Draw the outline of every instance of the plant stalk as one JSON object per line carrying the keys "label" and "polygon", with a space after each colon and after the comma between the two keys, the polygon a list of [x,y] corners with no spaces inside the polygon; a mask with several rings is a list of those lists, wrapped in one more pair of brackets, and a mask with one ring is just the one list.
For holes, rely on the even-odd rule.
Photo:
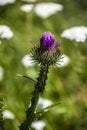
{"label": "plant stalk", "polygon": [[3,106],[1,102],[0,104],[0,130],[4,130],[4,122],[2,112],[2,108]]}
{"label": "plant stalk", "polygon": [[37,81],[35,85],[35,89],[33,93],[33,96],[32,97],[30,106],[26,112],[26,118],[24,122],[23,122],[19,128],[21,129],[19,130],[30,130],[32,122],[34,121],[34,116],[38,102],[40,95],[41,94],[42,94],[45,88],[47,77],[49,66],[50,65],[41,65],[40,73],[39,74],[39,78],[38,76]]}

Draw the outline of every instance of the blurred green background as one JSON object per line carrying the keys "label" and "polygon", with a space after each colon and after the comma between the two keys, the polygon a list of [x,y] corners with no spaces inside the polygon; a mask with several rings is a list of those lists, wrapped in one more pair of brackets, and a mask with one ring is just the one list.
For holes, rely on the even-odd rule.
{"label": "blurred green background", "polygon": [[30,40],[34,41],[34,43],[39,44],[39,39],[43,32],[47,31],[51,31],[55,36],[56,41],[61,41],[62,45],[60,48],[63,54],[66,54],[70,58],[70,62],[67,66],[63,67],[51,67],[49,71],[47,83],[45,91],[42,97],[50,100],[54,103],[63,101],[64,102],[55,107],[50,109],[41,119],[47,124],[44,130],[87,130],[87,40],[83,43],[79,43],[75,41],[68,40],[64,38],[61,38],[61,34],[65,29],[70,28],[74,26],[87,26],[87,0],[44,0],[33,2],[31,3],[35,5],[38,3],[45,2],[53,2],[58,3],[64,6],[64,9],[61,11],[56,13],[45,19],[42,18],[35,14],[33,10],[27,14],[19,9],[24,4],[30,3],[18,0],[13,4],[8,4],[4,6],[0,6],[0,25],[6,25],[10,27],[14,34],[14,35],[10,40],[2,39],[0,41],[0,66],[3,68],[4,72],[3,80],[0,81],[0,95],[6,98],[5,106],[4,106],[3,110],[9,110],[15,115],[15,119],[8,119],[8,118],[4,120],[5,130],[18,130],[18,127],[25,118],[25,112],[29,104],[30,99],[34,88],[34,83],[27,79],[22,77],[18,77],[17,74],[23,74],[31,77],[35,80],[38,76],[39,70],[39,66],[35,65],[28,67],[24,67],[21,61],[24,56],[29,53],[29,51],[32,47]]}

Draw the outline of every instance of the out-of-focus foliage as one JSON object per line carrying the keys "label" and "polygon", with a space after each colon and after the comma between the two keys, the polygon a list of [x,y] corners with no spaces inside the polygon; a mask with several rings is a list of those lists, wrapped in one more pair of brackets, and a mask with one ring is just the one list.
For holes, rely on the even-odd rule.
{"label": "out-of-focus foliage", "polygon": [[[50,109],[47,113],[40,118],[42,120],[46,123],[44,130],[87,130],[87,40],[83,43],[78,42],[69,40],[61,37],[61,33],[66,29],[76,26],[87,26],[87,0],[48,0],[44,2],[52,2],[58,3],[64,6],[63,10],[54,14],[48,18],[44,19],[40,17],[35,14],[34,10],[28,13],[21,11],[20,7],[28,3],[21,0],[16,0],[16,2],[12,4],[8,4],[0,7],[0,25],[6,25],[10,27],[14,34],[14,36],[10,39],[0,39],[0,67],[3,68],[3,77],[0,81],[0,93],[7,99],[6,104],[3,111],[7,110],[11,111],[15,118],[8,118],[8,117],[4,119],[4,125],[6,130],[18,130],[18,127],[25,118],[25,111],[29,105],[29,101],[32,95],[34,83],[26,78],[18,77],[17,74],[23,74],[32,77],[34,80],[38,76],[39,68],[37,65],[35,65],[25,68],[22,63],[22,59],[25,55],[29,53],[29,51],[32,47],[31,40],[35,42],[33,43],[39,44],[39,39],[43,32],[47,31],[51,31],[55,35],[56,41],[61,41],[62,45],[60,48],[63,54],[67,55],[71,59],[68,65],[64,67],[50,68],[46,88],[42,98],[50,99],[53,103],[63,101],[63,103],[55,107]],[[35,5],[44,1],[37,1],[31,3]]]}

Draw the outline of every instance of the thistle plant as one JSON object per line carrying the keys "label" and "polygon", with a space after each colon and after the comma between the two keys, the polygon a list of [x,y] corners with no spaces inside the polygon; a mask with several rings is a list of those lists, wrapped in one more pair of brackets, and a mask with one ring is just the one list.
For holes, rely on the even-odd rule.
{"label": "thistle plant", "polygon": [[40,67],[40,70],[39,75],[37,79],[37,83],[36,81],[35,86],[32,98],[31,99],[30,106],[26,112],[26,118],[19,128],[21,129],[19,130],[30,130],[31,126],[31,124],[35,119],[36,110],[38,102],[40,95],[44,92],[46,84],[47,76],[49,68],[51,65],[55,65],[57,62],[58,64],[58,62],[61,57],[61,53],[59,49],[60,44],[61,46],[60,42],[59,42],[55,44],[55,40],[54,35],[50,32],[46,32],[44,33],[43,33],[40,39],[40,45],[38,46],[34,45],[30,52],[30,54],[32,58],[33,61],[38,63]]}

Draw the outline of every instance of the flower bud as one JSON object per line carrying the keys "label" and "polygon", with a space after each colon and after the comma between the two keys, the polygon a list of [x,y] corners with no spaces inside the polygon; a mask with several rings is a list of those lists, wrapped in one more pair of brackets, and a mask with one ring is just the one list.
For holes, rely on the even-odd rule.
{"label": "flower bud", "polygon": [[57,48],[62,44],[60,42],[55,44],[54,42],[55,40],[54,35],[50,32],[47,32],[43,33],[40,39],[40,47],[36,47],[36,45],[31,51],[31,55],[32,59],[40,64],[45,65],[51,65],[56,64],[56,61],[57,63],[59,59],[61,54],[59,49]]}
{"label": "flower bud", "polygon": [[57,47],[61,44],[54,44],[55,39],[54,35],[50,32],[47,32],[43,33],[40,39],[40,48],[46,50],[52,49]]}

